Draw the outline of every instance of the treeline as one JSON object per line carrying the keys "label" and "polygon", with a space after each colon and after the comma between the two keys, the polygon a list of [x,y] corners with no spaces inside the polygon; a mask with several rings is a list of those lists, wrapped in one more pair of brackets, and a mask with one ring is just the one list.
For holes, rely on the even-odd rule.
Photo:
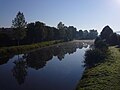
{"label": "treeline", "polygon": [[30,43],[45,41],[54,40],[60,40],[69,41],[75,39],[95,39],[97,36],[98,35],[97,30],[91,30],[88,32],[87,30],[83,31],[81,30],[77,31],[77,29],[73,26],[68,26],[70,27],[64,26],[64,23],[63,25],[61,21],[57,26],[57,28],[48,26],[47,26],[43,23],[38,21],[34,23],[29,23],[27,26],[27,34],[26,38],[29,42]]}
{"label": "treeline", "polygon": [[97,30],[90,30],[88,31],[86,30],[82,31],[84,30],[79,30],[79,31],[73,26],[68,26],[70,27],[65,26],[61,21],[57,26],[57,28],[48,26],[45,23],[37,21],[35,22],[29,23],[27,24],[25,20],[25,18],[23,14],[24,13],[19,12],[18,13],[15,18],[12,22],[12,28],[7,29],[5,28],[1,28],[0,33],[0,46],[8,46],[20,44],[29,44],[36,43],[44,41],[57,40],[61,40],[68,41],[76,39],[94,39],[96,38],[98,34]]}

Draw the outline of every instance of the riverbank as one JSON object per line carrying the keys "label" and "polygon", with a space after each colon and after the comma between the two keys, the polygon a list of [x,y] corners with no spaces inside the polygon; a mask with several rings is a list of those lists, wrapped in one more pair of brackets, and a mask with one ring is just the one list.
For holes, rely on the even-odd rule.
{"label": "riverbank", "polygon": [[38,48],[42,48],[48,46],[60,43],[64,42],[61,40],[55,40],[53,41],[49,41],[37,43],[29,45],[23,45],[17,46],[5,47],[1,47],[0,50],[0,56],[8,56],[10,54],[18,54],[22,53],[33,50]]}
{"label": "riverbank", "polygon": [[[19,54],[27,52],[36,50],[37,49],[43,48],[51,46],[58,44],[62,44],[63,42],[64,41],[60,40],[55,40],[53,41],[48,41],[34,44],[28,45],[13,46],[9,47],[1,47],[0,50],[0,57],[3,56],[9,56],[9,54]],[[69,41],[69,42],[74,43],[74,42],[78,43],[82,43],[93,44],[94,42],[94,40],[72,40],[74,41]],[[66,43],[68,42],[64,42],[65,43]]]}
{"label": "riverbank", "polygon": [[89,68],[85,70],[83,76],[78,85],[76,90],[119,90],[120,88],[120,49],[118,48],[113,47],[109,47],[110,51],[110,55],[108,57],[105,61],[105,62],[100,64],[95,67]]}

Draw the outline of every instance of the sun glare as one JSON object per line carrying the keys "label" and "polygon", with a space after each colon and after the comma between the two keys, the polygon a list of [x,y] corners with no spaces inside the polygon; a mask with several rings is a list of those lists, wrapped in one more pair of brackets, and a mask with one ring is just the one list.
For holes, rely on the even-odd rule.
{"label": "sun glare", "polygon": [[[120,8],[120,0],[111,0],[112,1],[108,3],[110,3],[112,7],[115,6]],[[108,1],[109,1],[109,0],[108,0]]]}
{"label": "sun glare", "polygon": [[117,4],[120,4],[120,0],[115,0]]}

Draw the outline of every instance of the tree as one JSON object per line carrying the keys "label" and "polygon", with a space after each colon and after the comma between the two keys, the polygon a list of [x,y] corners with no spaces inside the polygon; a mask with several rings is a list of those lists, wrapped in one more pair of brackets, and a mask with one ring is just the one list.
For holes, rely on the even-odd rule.
{"label": "tree", "polygon": [[35,35],[36,37],[35,28],[35,24],[33,23],[29,23],[27,26],[27,41],[30,43],[34,43],[35,41]]}
{"label": "tree", "polygon": [[85,61],[84,62],[86,67],[89,68],[99,65],[99,63],[100,63],[104,62],[106,57],[107,57],[107,54],[102,51],[99,49],[89,49],[89,50],[85,52]]}
{"label": "tree", "polygon": [[118,35],[119,43],[119,48],[120,46],[120,35]]}
{"label": "tree", "polygon": [[66,39],[69,40],[67,41],[72,40],[72,33],[70,27],[68,27],[66,31]]}
{"label": "tree", "polygon": [[60,39],[66,40],[66,34],[67,26],[65,26],[64,23],[63,25],[61,21],[57,26],[57,27],[59,30]]}
{"label": "tree", "polygon": [[119,38],[117,34],[115,33],[114,33],[110,35],[109,40],[109,44],[112,45],[118,45],[119,41]]}
{"label": "tree", "polygon": [[36,37],[35,35],[36,39],[35,37],[36,42],[40,42],[44,40],[45,38],[45,24],[41,22],[37,21],[36,23],[35,21],[35,29]]}
{"label": "tree", "polygon": [[79,30],[79,39],[83,39],[83,31],[81,30]]}
{"label": "tree", "polygon": [[108,49],[108,45],[106,44],[107,43],[102,40],[99,40],[95,42],[95,48],[100,49],[102,51],[106,52]]}
{"label": "tree", "polygon": [[98,34],[97,30],[96,30],[92,29],[94,30],[89,30],[89,36],[88,34],[89,37],[87,38],[91,39],[95,39],[96,38]]}
{"label": "tree", "polygon": [[83,38],[86,39],[88,39],[88,33],[90,33],[86,30],[84,30],[83,34]]}
{"label": "tree", "polygon": [[46,27],[46,39],[49,40],[53,40],[54,38],[54,29],[53,31],[54,28],[47,26]]}
{"label": "tree", "polygon": [[63,29],[64,28],[64,24],[61,23],[63,22],[59,22],[59,24],[57,26],[58,29]]}
{"label": "tree", "polygon": [[113,34],[113,30],[108,26],[105,26],[102,31],[100,35],[100,36],[102,39],[103,40],[104,39],[108,44],[108,40],[111,34]]}
{"label": "tree", "polygon": [[12,70],[13,75],[17,81],[18,83],[18,84],[22,85],[20,84],[23,84],[27,75],[27,68],[26,61],[23,60],[23,57],[22,59],[18,61],[17,59],[14,63],[15,65]]}
{"label": "tree", "polygon": [[0,47],[3,46],[7,45],[7,47],[10,43],[10,36],[6,33],[4,33],[0,32]]}
{"label": "tree", "polygon": [[58,29],[54,27],[53,28],[54,36],[54,40],[58,40],[60,38],[60,34]]}
{"label": "tree", "polygon": [[98,41],[102,40],[100,36],[99,36],[95,39],[94,43],[95,45]]}
{"label": "tree", "polygon": [[76,38],[76,28],[72,26],[69,26],[67,30],[68,31],[67,34],[69,40],[72,40]]}
{"label": "tree", "polygon": [[24,38],[26,34],[26,30],[25,30],[27,22],[25,20],[24,14],[19,11],[14,19],[13,21],[12,19],[12,26],[14,34],[14,39],[17,40],[19,46],[19,41]]}

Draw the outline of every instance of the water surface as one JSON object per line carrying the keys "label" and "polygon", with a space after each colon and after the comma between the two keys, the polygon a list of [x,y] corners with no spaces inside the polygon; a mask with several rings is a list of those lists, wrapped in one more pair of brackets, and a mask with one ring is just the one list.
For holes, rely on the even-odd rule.
{"label": "water surface", "polygon": [[46,48],[41,49],[28,53],[25,54],[15,55],[13,57],[1,58],[0,61],[0,90],[74,90],[76,87],[79,81],[82,76],[83,72],[85,68],[83,67],[84,63],[83,64],[84,59],[84,55],[85,51],[89,48],[88,45],[87,45],[80,43],[65,43],[59,45],[53,46]]}

